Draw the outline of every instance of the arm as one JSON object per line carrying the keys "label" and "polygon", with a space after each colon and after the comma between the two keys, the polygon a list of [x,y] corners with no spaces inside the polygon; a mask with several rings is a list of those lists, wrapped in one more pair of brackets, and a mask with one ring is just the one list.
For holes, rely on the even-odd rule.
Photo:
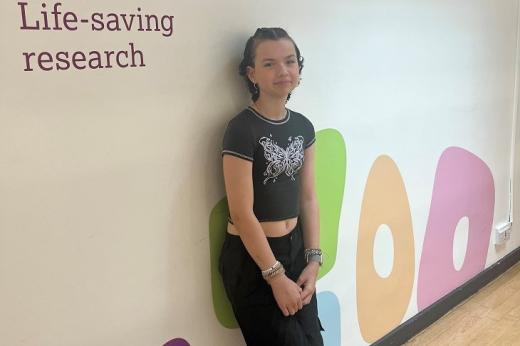
{"label": "arm", "polygon": [[223,160],[224,178],[231,218],[248,252],[261,270],[268,268],[276,261],[275,257],[270,248],[265,235],[256,217],[253,212],[253,189],[251,175],[252,177],[252,164],[251,162],[228,155],[224,155]]}
{"label": "arm", "polygon": [[319,210],[315,184],[315,146],[314,144],[305,150],[304,157],[304,165],[300,177],[301,177],[300,186],[300,208],[301,220],[303,225],[304,243],[305,248],[319,248]]}
{"label": "arm", "polygon": [[[223,167],[225,183],[231,217],[245,247],[255,262],[261,270],[265,270],[274,264],[276,259],[271,249],[259,222],[253,212],[253,203],[252,162],[229,155],[224,155],[223,162]],[[271,286],[276,300],[282,312],[285,316],[292,315],[302,308],[301,289],[298,285],[281,273],[268,281]]]}
{"label": "arm", "polygon": [[[302,222],[303,228],[304,248],[319,248],[319,210],[315,185],[315,146],[314,144],[305,150],[304,157],[305,162],[300,177],[300,217]],[[316,279],[319,271],[319,264],[316,262],[310,262],[304,270],[297,281],[297,284],[304,287],[302,294],[303,303],[307,305],[310,301],[315,290]]]}

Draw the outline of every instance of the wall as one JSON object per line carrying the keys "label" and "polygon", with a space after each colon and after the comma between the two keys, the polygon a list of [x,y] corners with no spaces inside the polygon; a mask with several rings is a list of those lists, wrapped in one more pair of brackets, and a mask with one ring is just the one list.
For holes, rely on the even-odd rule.
{"label": "wall", "polygon": [[[179,336],[193,345],[231,345],[243,343],[238,329],[224,327],[226,303],[219,295],[218,282],[211,279],[211,239],[218,243],[218,204],[224,196],[219,145],[227,121],[248,103],[248,96],[236,71],[245,40],[259,26],[283,26],[292,34],[306,58],[302,83],[287,106],[308,115],[319,132],[320,203],[333,211],[322,221],[322,242],[327,242],[327,267],[318,283],[321,317],[325,325],[327,345],[364,345],[373,341],[520,245],[518,226],[505,246],[493,245],[491,227],[508,217],[518,11],[518,1],[331,1],[327,3],[222,1],[204,2],[151,0],[146,2],[64,1],[59,9],[62,30],[54,30],[53,2],[26,4],[26,27],[40,23],[40,30],[22,29],[21,5],[14,1],[2,2],[1,10],[0,163],[0,274],[0,340],[7,345],[160,345]],[[29,70],[23,53],[97,51],[106,58],[105,50],[114,50],[111,68],[59,69],[43,55],[40,68],[33,55]],[[173,17],[174,30],[140,31],[134,26],[127,31],[120,15],[120,31],[93,30],[92,13],[102,13],[106,20],[110,12],[127,15],[148,14]],[[118,50],[132,50],[130,43],[143,54],[144,66],[120,68],[113,59]],[[77,24],[77,30],[67,30],[62,20],[66,11],[90,22]],[[520,196],[519,179],[515,179],[515,197]],[[50,30],[43,30],[45,16],[47,12]],[[328,174],[335,174],[332,184],[326,185]],[[515,204],[515,221],[520,218],[517,200]],[[68,26],[75,27],[70,14]],[[341,163],[329,170],[331,162]]]}

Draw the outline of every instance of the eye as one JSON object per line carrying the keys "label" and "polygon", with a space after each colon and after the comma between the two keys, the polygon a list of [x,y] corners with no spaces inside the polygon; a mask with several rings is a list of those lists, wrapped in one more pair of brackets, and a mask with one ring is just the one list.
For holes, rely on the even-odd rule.
{"label": "eye", "polygon": [[292,64],[296,63],[296,60],[292,59],[287,61],[288,64]]}
{"label": "eye", "polygon": [[266,63],[265,62],[264,67],[272,67],[273,64],[269,62],[270,63]]}

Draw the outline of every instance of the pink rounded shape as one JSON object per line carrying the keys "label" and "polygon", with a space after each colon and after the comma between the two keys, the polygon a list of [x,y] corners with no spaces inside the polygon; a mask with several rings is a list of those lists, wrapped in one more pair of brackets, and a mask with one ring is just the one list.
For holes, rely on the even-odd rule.
{"label": "pink rounded shape", "polygon": [[[484,269],[486,260],[492,226],[495,200],[495,192],[493,176],[488,166],[479,158],[473,154],[461,148],[451,147],[444,151],[439,161],[435,178],[431,207],[423,246],[418,278],[418,290],[417,295],[418,309],[422,310],[466,282]],[[463,264],[459,272],[455,269],[453,261],[453,245],[457,224],[462,217],[468,217],[469,225],[467,249]]]}

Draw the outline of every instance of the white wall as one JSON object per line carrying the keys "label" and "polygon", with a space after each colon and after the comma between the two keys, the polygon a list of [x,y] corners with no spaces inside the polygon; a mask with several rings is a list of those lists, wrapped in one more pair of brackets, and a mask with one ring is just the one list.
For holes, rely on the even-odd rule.
{"label": "white wall", "polygon": [[[512,130],[514,138],[512,145],[511,156],[512,186],[512,195],[513,193],[512,204],[513,230],[511,236],[511,240],[512,246],[520,244],[520,229],[518,222],[520,215],[520,161],[518,158],[520,151],[520,120],[519,116],[520,84],[520,21],[517,21],[518,26],[517,37],[516,75],[515,92],[516,99],[515,102],[515,111]],[[519,18],[520,16],[520,7],[519,9]]]}
{"label": "white wall", "polygon": [[[223,328],[214,316],[211,299],[208,224],[209,212],[224,195],[220,165],[220,143],[226,121],[249,102],[236,68],[246,39],[259,26],[284,26],[300,46],[306,60],[302,83],[288,106],[309,116],[317,130],[334,127],[343,135],[347,148],[347,174],[336,263],[330,274],[318,282],[318,291],[334,291],[341,303],[342,345],[366,345],[359,331],[356,309],[356,251],[360,210],[368,172],[378,155],[388,155],[396,162],[405,183],[413,222],[417,276],[438,158],[447,147],[462,147],[480,157],[491,169],[495,186],[494,224],[507,219],[518,14],[518,1],[331,1],[326,3],[293,1],[167,1],[127,2],[103,1],[73,2],[64,0],[63,8],[85,16],[94,11],[134,13],[139,5],[144,12],[175,15],[175,32],[169,39],[153,32],[93,32],[82,27],[75,31],[20,31],[20,12],[16,2],[1,2],[0,166],[0,307],[0,343],[7,345],[158,345],[179,336],[196,345],[240,345],[240,332]],[[116,49],[127,47],[129,41],[145,52],[146,68],[25,72],[22,51]],[[489,266],[520,245],[519,227],[515,225],[511,241],[498,249],[490,242],[485,266]],[[415,287],[404,320],[418,313]],[[515,180],[515,220],[519,220],[520,179]],[[38,14],[40,3],[31,3],[34,17]]]}

